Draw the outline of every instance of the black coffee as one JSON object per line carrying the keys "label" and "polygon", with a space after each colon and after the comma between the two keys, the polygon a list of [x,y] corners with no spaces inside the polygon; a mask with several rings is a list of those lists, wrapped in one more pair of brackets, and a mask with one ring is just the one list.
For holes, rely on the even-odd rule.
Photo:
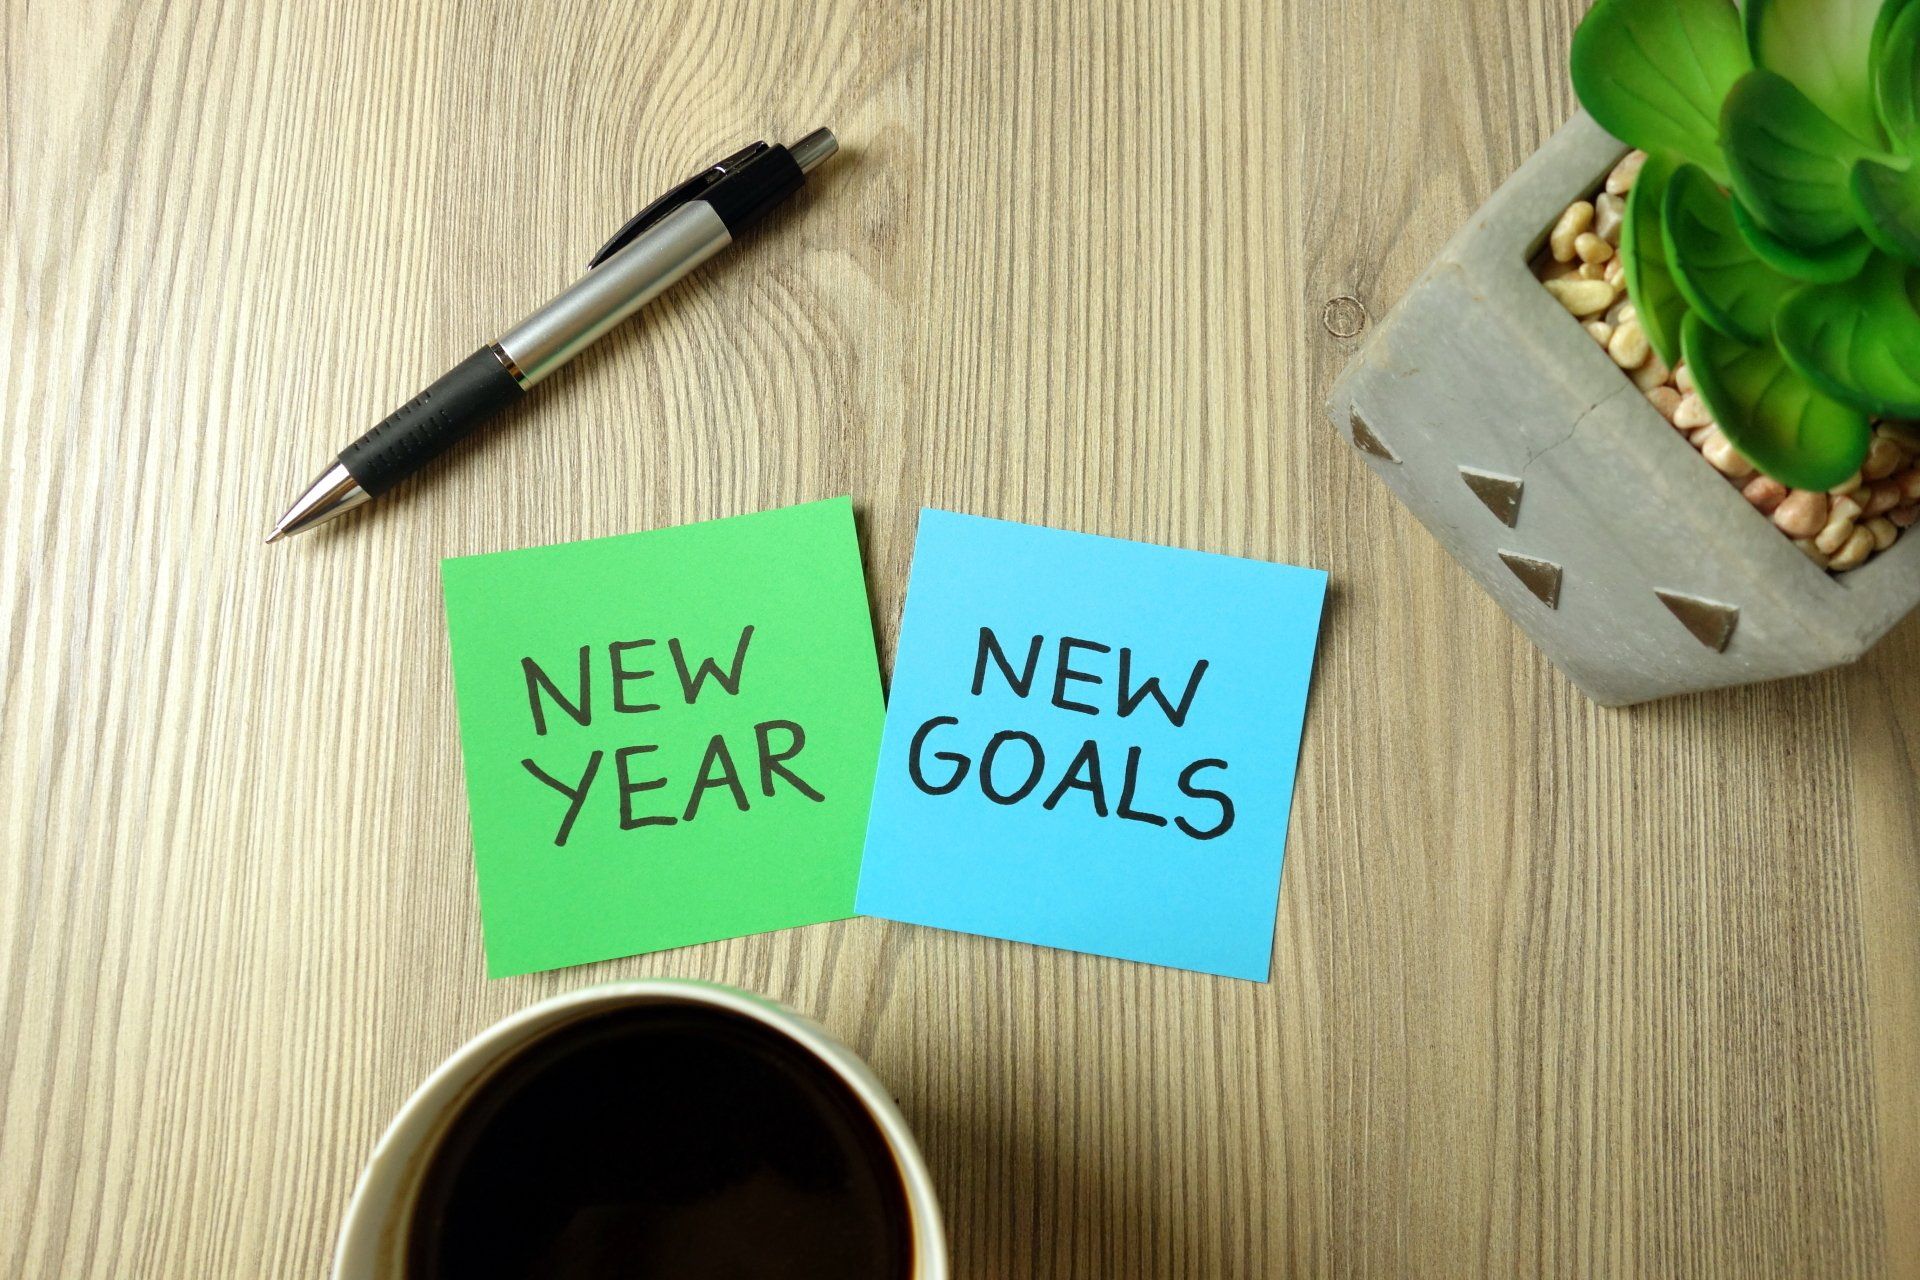
{"label": "black coffee", "polygon": [[598,1015],[547,1037],[510,1061],[487,1081],[433,1155],[412,1225],[408,1274],[416,1280],[472,1280],[479,1277],[813,1278],[894,1280],[909,1273],[912,1249],[901,1177],[880,1133],[839,1078],[791,1041],[744,1017],[696,1007],[658,1006]]}

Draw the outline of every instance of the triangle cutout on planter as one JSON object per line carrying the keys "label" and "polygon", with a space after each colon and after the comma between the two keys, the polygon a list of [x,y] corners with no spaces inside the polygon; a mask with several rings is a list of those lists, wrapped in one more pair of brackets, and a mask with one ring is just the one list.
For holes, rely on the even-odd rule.
{"label": "triangle cutout on planter", "polygon": [[1704,645],[1718,652],[1724,652],[1737,625],[1739,614],[1739,607],[1662,589],[1656,589],[1655,593],[1668,610]]}
{"label": "triangle cutout on planter", "polygon": [[1508,551],[1498,551],[1500,558],[1521,582],[1539,599],[1551,609],[1557,609],[1563,571],[1558,564]]}
{"label": "triangle cutout on planter", "polygon": [[1523,482],[1519,479],[1464,466],[1457,468],[1466,485],[1503,524],[1513,528],[1516,524],[1523,490]]}
{"label": "triangle cutout on planter", "polygon": [[1350,413],[1350,427],[1353,444],[1362,451],[1369,454],[1397,464],[1401,460],[1373,431],[1356,408]]}

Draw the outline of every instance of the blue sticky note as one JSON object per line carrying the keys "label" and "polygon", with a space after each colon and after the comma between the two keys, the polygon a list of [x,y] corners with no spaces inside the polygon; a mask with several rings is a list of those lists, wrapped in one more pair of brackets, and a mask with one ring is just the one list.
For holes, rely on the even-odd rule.
{"label": "blue sticky note", "polygon": [[863,914],[1247,979],[1266,980],[1299,743],[1326,584],[1321,571],[928,510],[922,513],[884,730],[856,906]]}

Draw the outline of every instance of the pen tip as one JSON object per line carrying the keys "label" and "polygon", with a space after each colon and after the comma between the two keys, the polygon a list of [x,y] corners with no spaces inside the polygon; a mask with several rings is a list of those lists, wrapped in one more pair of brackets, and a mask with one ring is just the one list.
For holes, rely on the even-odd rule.
{"label": "pen tip", "polygon": [[282,539],[285,535],[284,529],[280,527],[276,527],[267,535],[264,541],[266,544],[270,545]]}

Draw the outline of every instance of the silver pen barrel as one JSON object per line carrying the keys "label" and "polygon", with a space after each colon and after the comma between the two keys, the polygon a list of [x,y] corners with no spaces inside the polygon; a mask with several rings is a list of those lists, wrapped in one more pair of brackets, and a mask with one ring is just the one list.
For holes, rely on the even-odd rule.
{"label": "silver pen barrel", "polygon": [[[713,206],[697,198],[668,214],[632,243],[603,262],[500,338],[494,346],[523,388],[537,384],[658,295],[731,243],[729,228]],[[838,151],[837,138],[824,127],[808,133],[787,148],[795,166],[805,175]]]}
{"label": "silver pen barrel", "polygon": [[725,223],[708,203],[695,201],[674,210],[635,241],[613,255],[502,336],[495,344],[522,388],[535,385],[732,242]]}

